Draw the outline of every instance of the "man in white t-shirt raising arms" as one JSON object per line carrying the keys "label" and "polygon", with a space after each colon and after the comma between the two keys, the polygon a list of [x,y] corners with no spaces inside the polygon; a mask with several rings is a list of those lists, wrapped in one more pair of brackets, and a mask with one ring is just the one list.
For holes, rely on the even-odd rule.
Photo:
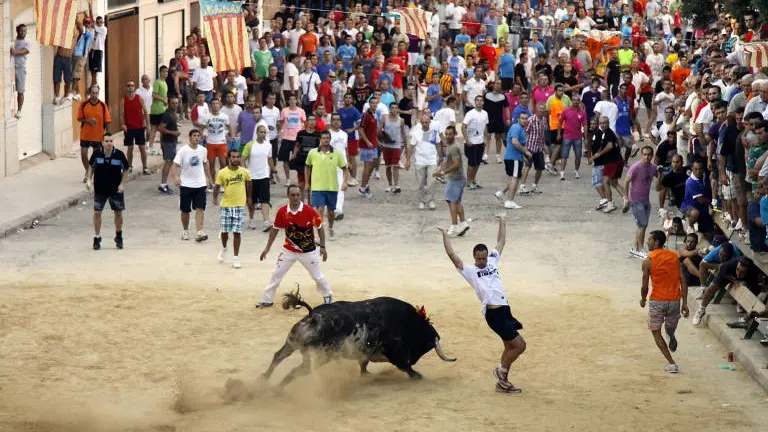
{"label": "man in white t-shirt raising arms", "polygon": [[498,268],[498,261],[504,247],[506,238],[506,216],[502,213],[495,216],[499,219],[499,227],[496,247],[490,252],[485,244],[477,244],[473,249],[474,265],[466,266],[454,251],[451,241],[443,227],[436,227],[442,234],[445,251],[457,269],[475,291],[482,304],[482,308],[487,324],[503,340],[504,346],[500,364],[494,368],[493,375],[497,378],[496,391],[502,393],[521,393],[521,389],[514,386],[508,379],[508,372],[511,365],[526,349],[526,342],[518,332],[523,328],[521,323],[512,316]]}
{"label": "man in white t-shirt raising arms", "polygon": [[481,94],[474,98],[474,109],[466,113],[463,120],[464,129],[462,128],[463,135],[465,142],[465,154],[467,157],[467,189],[472,190],[482,188],[476,181],[477,172],[482,160],[485,149],[484,140],[487,126],[489,122],[489,118],[487,112],[483,110],[484,98]]}
{"label": "man in white t-shirt raising arms", "polygon": [[207,240],[208,236],[203,230],[206,201],[206,187],[212,187],[213,183],[206,165],[208,164],[206,148],[199,145],[201,134],[199,130],[193,128],[189,133],[189,144],[182,146],[177,152],[172,164],[172,173],[180,193],[180,207],[183,230],[181,240],[189,240],[189,234],[188,230],[191,210],[195,209],[195,222],[197,234],[194,241],[200,242]]}
{"label": "man in white t-shirt raising arms", "polygon": [[[348,162],[347,152],[348,142],[348,135],[345,131],[341,129],[342,124],[341,117],[337,112],[331,115],[331,122],[329,130],[331,137],[331,145],[335,151],[339,152],[343,158],[346,166]],[[337,172],[337,180],[339,187],[338,189],[336,205],[334,213],[335,220],[342,220],[344,216],[343,212],[344,196],[345,192],[342,188],[344,177],[344,173],[342,169],[338,167]]]}

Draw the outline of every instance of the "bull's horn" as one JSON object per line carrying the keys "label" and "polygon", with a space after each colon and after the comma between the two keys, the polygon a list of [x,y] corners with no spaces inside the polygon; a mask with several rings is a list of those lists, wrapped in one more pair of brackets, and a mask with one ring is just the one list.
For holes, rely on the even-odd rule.
{"label": "bull's horn", "polygon": [[455,362],[457,358],[451,358],[446,356],[443,352],[440,345],[439,339],[437,336],[435,339],[435,350],[437,354],[443,361],[450,362]]}

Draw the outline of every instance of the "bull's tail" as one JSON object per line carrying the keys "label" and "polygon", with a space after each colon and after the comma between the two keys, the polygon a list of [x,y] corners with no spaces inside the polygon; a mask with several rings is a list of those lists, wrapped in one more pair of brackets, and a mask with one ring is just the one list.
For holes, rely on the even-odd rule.
{"label": "bull's tail", "polygon": [[299,309],[303,307],[307,309],[310,314],[313,309],[310,305],[303,300],[300,294],[300,288],[297,283],[297,289],[295,292],[284,294],[283,297],[282,307],[287,310],[291,308],[295,309]]}

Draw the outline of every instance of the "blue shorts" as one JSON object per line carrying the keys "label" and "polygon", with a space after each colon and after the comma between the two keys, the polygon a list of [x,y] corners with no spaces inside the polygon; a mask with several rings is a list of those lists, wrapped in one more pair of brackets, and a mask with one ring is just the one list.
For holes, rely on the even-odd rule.
{"label": "blue shorts", "polygon": [[445,201],[453,203],[460,203],[462,198],[464,189],[466,184],[466,179],[460,180],[449,180],[446,187],[445,194]]}
{"label": "blue shorts", "polygon": [[360,155],[360,161],[363,162],[373,162],[378,156],[378,149],[362,149],[362,147],[359,151]]}
{"label": "blue shorts", "polygon": [[337,202],[338,192],[326,191],[311,191],[311,199],[312,207],[316,208],[325,207],[330,211],[335,211]]}
{"label": "blue shorts", "polygon": [[221,207],[219,220],[220,224],[220,233],[227,233],[232,232],[235,233],[241,233],[245,218],[245,211],[244,207]]}
{"label": "blue shorts", "polygon": [[567,159],[569,156],[571,147],[573,147],[575,158],[579,161],[582,157],[582,140],[580,139],[575,140],[567,139],[563,139],[560,158]]}
{"label": "blue shorts", "polygon": [[602,186],[602,182],[603,172],[604,166],[602,165],[596,166],[598,165],[593,165],[592,170],[592,186],[595,187],[600,187]]}

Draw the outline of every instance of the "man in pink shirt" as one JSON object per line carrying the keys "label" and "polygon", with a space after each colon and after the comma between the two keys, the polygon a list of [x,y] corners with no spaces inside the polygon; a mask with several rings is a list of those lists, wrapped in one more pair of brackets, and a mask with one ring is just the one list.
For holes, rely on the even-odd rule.
{"label": "man in pink shirt", "polygon": [[633,248],[632,246],[629,251],[630,255],[636,257],[643,259],[647,258],[647,254],[643,249],[643,244],[645,237],[645,233],[648,223],[651,211],[650,194],[651,185],[655,178],[658,182],[659,173],[657,167],[651,161],[653,154],[653,148],[649,146],[644,146],[641,150],[641,156],[640,160],[631,166],[627,174],[624,186],[627,194],[625,197],[624,206],[622,210],[625,213],[631,209],[636,225],[636,229]]}
{"label": "man in pink shirt", "polygon": [[578,92],[574,92],[572,96],[572,104],[564,109],[560,117],[558,135],[558,140],[562,142],[560,158],[561,163],[560,172],[560,179],[565,181],[565,170],[569,156],[571,147],[573,147],[575,158],[575,167],[574,178],[579,179],[580,177],[579,172],[582,155],[582,147],[586,130],[587,116],[582,104],[581,103],[581,97]]}
{"label": "man in pink shirt", "polygon": [[550,96],[554,94],[554,90],[549,84],[549,78],[544,74],[539,74],[538,84],[533,90],[531,94],[532,102],[534,107],[540,103],[545,103]]}

